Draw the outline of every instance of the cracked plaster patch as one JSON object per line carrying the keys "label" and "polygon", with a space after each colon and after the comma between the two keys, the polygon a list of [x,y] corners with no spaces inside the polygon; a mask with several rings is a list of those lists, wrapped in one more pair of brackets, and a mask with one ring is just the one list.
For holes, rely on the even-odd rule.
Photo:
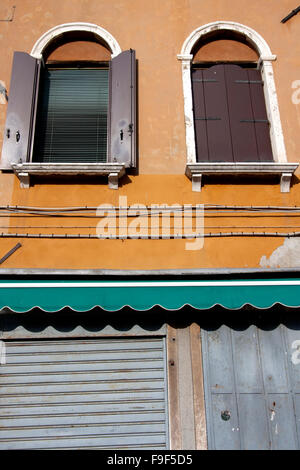
{"label": "cracked plaster patch", "polygon": [[260,266],[263,268],[286,268],[299,267],[300,263],[300,239],[294,238],[286,238],[283,244],[274,250],[270,257],[262,256],[260,260]]}

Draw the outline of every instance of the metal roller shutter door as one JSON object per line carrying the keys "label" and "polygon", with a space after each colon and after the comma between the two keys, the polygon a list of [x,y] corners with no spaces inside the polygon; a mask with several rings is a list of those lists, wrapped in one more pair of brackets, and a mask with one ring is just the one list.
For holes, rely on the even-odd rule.
{"label": "metal roller shutter door", "polygon": [[233,328],[223,325],[213,329],[202,329],[202,340],[208,443],[209,449],[285,450],[300,449],[300,322],[294,321],[290,324],[280,324],[275,327],[258,327],[253,324],[246,328],[238,324]]}
{"label": "metal roller shutter door", "polygon": [[164,449],[168,447],[166,359],[164,338],[158,337],[145,338],[91,339],[15,341],[4,342],[6,352],[2,354],[0,384],[0,449],[135,449]]}

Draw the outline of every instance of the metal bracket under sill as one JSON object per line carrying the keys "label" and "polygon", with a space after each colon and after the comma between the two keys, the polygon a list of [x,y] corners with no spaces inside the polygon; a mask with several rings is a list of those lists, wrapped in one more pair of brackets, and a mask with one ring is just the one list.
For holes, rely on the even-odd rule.
{"label": "metal bracket under sill", "polygon": [[299,163],[289,163],[267,162],[237,162],[233,163],[223,162],[201,162],[197,163],[188,163],[186,166],[186,174],[192,181],[192,190],[196,192],[201,192],[202,176],[205,175],[254,175],[260,176],[267,175],[280,175],[280,190],[282,193],[286,193],[290,192],[290,185],[292,176],[299,165]]}
{"label": "metal bracket under sill", "polygon": [[16,174],[20,181],[20,186],[23,188],[29,188],[30,184],[30,176],[33,175],[43,176],[56,175],[89,175],[108,176],[108,184],[110,189],[118,189],[118,182],[125,172],[125,164],[111,163],[22,163],[18,164],[12,164],[13,171]]}

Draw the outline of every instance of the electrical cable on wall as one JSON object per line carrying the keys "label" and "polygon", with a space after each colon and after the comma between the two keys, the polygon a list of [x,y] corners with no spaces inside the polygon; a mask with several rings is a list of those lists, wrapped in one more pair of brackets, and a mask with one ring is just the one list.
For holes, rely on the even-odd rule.
{"label": "electrical cable on wall", "polygon": [[300,237],[300,232],[248,232],[221,232],[213,233],[208,233],[176,235],[158,235],[153,238],[147,235],[132,235],[124,237],[125,236],[104,236],[93,234],[44,234],[40,233],[36,234],[32,233],[0,233],[0,238],[17,238],[40,239],[101,239],[128,240],[147,239],[145,240],[154,239],[168,240],[171,239],[187,239],[221,237],[272,237],[289,238]]}
{"label": "electrical cable on wall", "polygon": [[290,12],[286,17],[281,20],[281,23],[285,23],[294,16],[300,11],[300,6],[298,6],[298,7]]}

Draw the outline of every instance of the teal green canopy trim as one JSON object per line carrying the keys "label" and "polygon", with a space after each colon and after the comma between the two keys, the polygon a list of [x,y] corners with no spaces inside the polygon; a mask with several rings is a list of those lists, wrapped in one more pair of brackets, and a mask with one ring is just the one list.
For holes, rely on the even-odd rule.
{"label": "teal green canopy trim", "polygon": [[139,280],[129,281],[36,281],[9,281],[0,280],[0,309],[6,307],[15,312],[25,312],[37,307],[47,312],[55,312],[67,307],[79,312],[88,311],[97,306],[108,311],[116,311],[128,306],[137,311],[146,311],[157,305],[169,310],[177,310],[188,304],[197,309],[208,309],[218,304],[228,309],[239,309],[247,303],[259,309],[266,309],[277,303],[291,307],[300,307],[300,279],[237,279],[235,280],[169,280],[143,281]]}

